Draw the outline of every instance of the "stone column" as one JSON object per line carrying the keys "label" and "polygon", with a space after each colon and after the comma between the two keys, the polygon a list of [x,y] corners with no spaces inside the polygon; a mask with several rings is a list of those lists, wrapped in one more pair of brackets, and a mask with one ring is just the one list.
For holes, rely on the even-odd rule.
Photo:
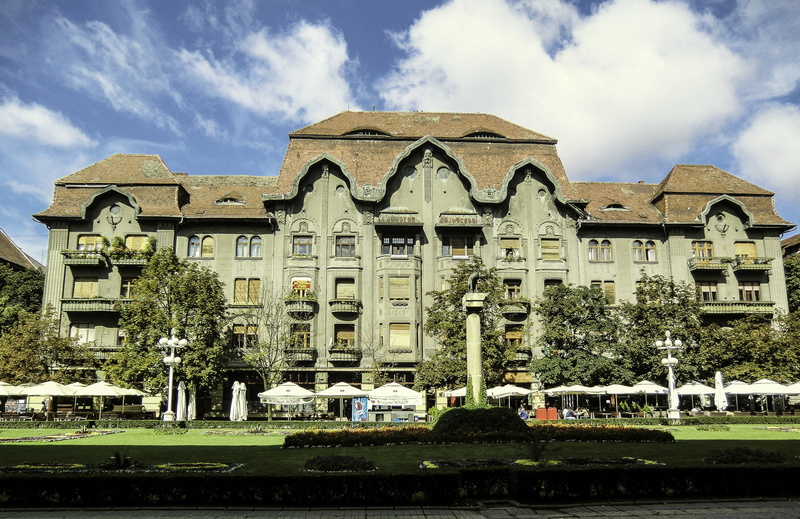
{"label": "stone column", "polygon": [[481,334],[480,313],[483,308],[487,293],[467,292],[462,300],[463,309],[467,312],[466,325],[467,374],[468,380],[471,386],[473,396],[477,401],[480,397],[483,380],[481,340]]}

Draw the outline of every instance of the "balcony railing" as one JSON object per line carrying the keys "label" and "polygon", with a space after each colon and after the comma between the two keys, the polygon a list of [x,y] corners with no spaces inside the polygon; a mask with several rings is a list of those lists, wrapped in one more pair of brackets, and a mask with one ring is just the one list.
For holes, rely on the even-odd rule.
{"label": "balcony railing", "polygon": [[500,303],[502,314],[508,318],[526,316],[530,313],[530,302],[524,299],[505,299]]}
{"label": "balcony railing", "polygon": [[297,347],[289,347],[284,350],[287,356],[292,360],[296,362],[313,362],[316,358],[317,354],[316,350],[311,348]]}
{"label": "balcony railing", "polygon": [[711,257],[709,258],[692,258],[688,260],[688,264],[690,271],[701,270],[710,271],[722,271],[727,269],[727,266],[733,259],[725,257]]}
{"label": "balcony railing", "polygon": [[285,298],[286,312],[292,317],[299,320],[310,320],[316,312],[317,306],[317,302],[315,298],[307,297],[288,296],[290,297]]}
{"label": "balcony railing", "polygon": [[770,262],[774,259],[772,258],[753,258],[748,257],[744,258],[736,258],[731,261],[732,266],[734,271],[760,271],[767,272],[771,270]]}
{"label": "balcony railing", "polygon": [[329,301],[330,306],[333,313],[348,314],[357,314],[360,312],[361,304],[360,300],[352,299],[334,299]]}
{"label": "balcony railing", "polygon": [[360,348],[356,347],[348,347],[335,346],[329,349],[329,360],[333,362],[357,362],[361,359],[362,353]]}
{"label": "balcony railing", "polygon": [[522,362],[527,363],[531,361],[532,356],[532,352],[530,348],[524,348],[520,347],[516,353],[516,362]]}
{"label": "balcony railing", "polygon": [[61,300],[63,311],[74,312],[118,312],[127,304],[131,301],[127,299],[95,298],[70,298]]}
{"label": "balcony railing", "polygon": [[773,314],[775,302],[770,301],[704,301],[702,308],[702,312],[706,314]]}
{"label": "balcony railing", "polygon": [[62,250],[61,253],[64,257],[64,265],[99,266],[105,263],[105,256],[99,251],[91,250],[93,251],[77,250]]}

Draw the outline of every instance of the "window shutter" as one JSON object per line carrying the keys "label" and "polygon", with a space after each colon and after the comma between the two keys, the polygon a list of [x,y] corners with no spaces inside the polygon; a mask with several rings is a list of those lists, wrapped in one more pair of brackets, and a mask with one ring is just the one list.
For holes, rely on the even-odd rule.
{"label": "window shutter", "polygon": [[243,279],[236,279],[234,283],[234,303],[243,303],[247,301],[247,280]]}
{"label": "window shutter", "polygon": [[754,242],[735,242],[734,247],[734,252],[736,257],[743,258],[752,258],[756,257],[756,247]]}
{"label": "window shutter", "polygon": [[411,341],[410,340],[410,325],[407,323],[393,323],[389,325],[390,329],[390,349],[406,349],[410,348]]}
{"label": "window shutter", "polygon": [[408,300],[410,295],[409,278],[407,277],[398,277],[392,276],[390,279],[390,299]]}
{"label": "window shutter", "polygon": [[561,260],[560,239],[544,238],[541,241],[541,253],[542,259],[547,260]]}
{"label": "window shutter", "polygon": [[248,303],[253,304],[257,304],[260,300],[260,279],[250,279],[248,282]]}
{"label": "window shutter", "polygon": [[355,284],[354,280],[350,279],[341,279],[337,280],[336,289],[336,299],[355,299]]}
{"label": "window shutter", "polygon": [[604,294],[608,304],[615,304],[615,289],[614,282],[604,282],[603,288]]}

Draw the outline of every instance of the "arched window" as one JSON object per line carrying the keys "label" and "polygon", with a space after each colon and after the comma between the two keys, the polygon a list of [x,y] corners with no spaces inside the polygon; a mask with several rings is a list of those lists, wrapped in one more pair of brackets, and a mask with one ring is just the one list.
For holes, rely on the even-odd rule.
{"label": "arched window", "polygon": [[600,259],[599,246],[599,242],[593,239],[588,242],[588,259],[591,261],[597,261]]}
{"label": "arched window", "polygon": [[612,261],[613,257],[612,256],[612,243],[608,240],[603,240],[600,244],[600,261]]}
{"label": "arched window", "polygon": [[639,240],[635,240],[632,245],[633,259],[635,261],[644,261],[645,255],[644,250],[644,246],[643,242]]}
{"label": "arched window", "polygon": [[197,236],[193,236],[189,238],[189,241],[187,255],[189,257],[200,257],[200,238]]}
{"label": "arched window", "polygon": [[656,246],[654,241],[647,241],[645,244],[645,261],[653,262],[657,261],[656,250]]}
{"label": "arched window", "polygon": [[249,253],[250,257],[262,257],[262,240],[259,236],[254,236],[250,241],[250,248]]}
{"label": "arched window", "polygon": [[248,241],[247,237],[243,236],[238,236],[236,243],[236,257],[248,257]]}
{"label": "arched window", "polygon": [[202,239],[201,251],[200,256],[205,258],[209,258],[214,256],[214,241],[213,237],[207,236]]}

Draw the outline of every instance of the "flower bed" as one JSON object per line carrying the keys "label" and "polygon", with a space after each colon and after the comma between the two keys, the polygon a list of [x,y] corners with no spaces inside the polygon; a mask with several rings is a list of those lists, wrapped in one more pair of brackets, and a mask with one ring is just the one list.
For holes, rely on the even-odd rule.
{"label": "flower bed", "polygon": [[632,465],[664,465],[655,461],[629,457],[614,458],[608,457],[594,457],[592,458],[567,458],[544,460],[539,461],[528,459],[502,459],[492,458],[488,459],[436,460],[425,460],[419,464],[421,469],[454,468],[463,468],[484,467],[518,465],[529,466],[583,466],[600,465],[609,466]]}
{"label": "flower bed", "polygon": [[199,462],[171,463],[148,465],[134,462],[122,469],[116,468],[108,464],[100,465],[90,465],[74,463],[25,463],[7,467],[0,467],[0,472],[5,473],[23,472],[28,473],[63,473],[67,472],[84,473],[90,472],[95,473],[99,472],[130,473],[194,473],[198,472],[209,473],[225,473],[232,472],[243,466],[243,464],[215,462]]}
{"label": "flower bed", "polygon": [[123,430],[88,430],[86,431],[79,431],[67,433],[53,434],[26,437],[6,438],[0,438],[0,443],[36,442],[51,442],[99,436],[124,432]]}

